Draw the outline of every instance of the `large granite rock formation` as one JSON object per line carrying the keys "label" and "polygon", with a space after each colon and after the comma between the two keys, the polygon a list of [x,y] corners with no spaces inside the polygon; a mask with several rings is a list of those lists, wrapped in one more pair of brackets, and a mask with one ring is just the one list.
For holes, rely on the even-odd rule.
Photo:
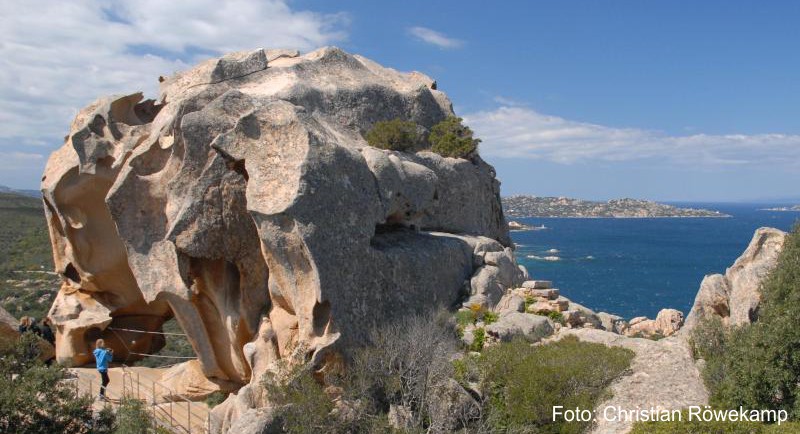
{"label": "large granite rock formation", "polygon": [[746,250],[723,275],[715,274],[706,276],[702,282],[693,306],[686,320],[684,329],[687,333],[702,320],[718,316],[726,325],[740,325],[752,323],[757,317],[761,294],[760,288],[764,278],[775,268],[787,234],[780,230],[772,228],[758,228]]}
{"label": "large granite rock formation", "polygon": [[453,113],[450,102],[431,79],[419,73],[400,73],[335,48],[325,48],[304,55],[284,50],[260,50],[231,54],[162,80],[159,100],[143,100],[141,93],[101,98],[78,113],[63,147],[51,156],[41,183],[57,269],[64,281],[50,314],[57,328],[57,360],[80,365],[89,362],[93,339],[104,337],[118,359],[132,361],[163,346],[161,335],[129,330],[158,331],[165,320],[175,316],[198,354],[200,372],[215,383],[251,383],[215,411],[222,429],[257,403],[259,376],[280,360],[312,362],[322,369],[337,362],[377,322],[435,305],[453,305],[466,290],[486,305],[498,302],[505,286],[518,285],[527,277],[514,261],[493,168],[476,156],[470,160],[441,157],[420,144],[415,154],[369,148],[362,136],[375,122],[399,117],[414,121],[426,130]]}

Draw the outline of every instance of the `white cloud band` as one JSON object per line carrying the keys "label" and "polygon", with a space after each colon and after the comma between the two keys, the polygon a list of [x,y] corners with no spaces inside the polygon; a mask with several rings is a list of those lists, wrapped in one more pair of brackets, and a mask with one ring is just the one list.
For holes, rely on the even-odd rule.
{"label": "white cloud band", "polygon": [[740,134],[718,135],[697,134],[682,136],[671,136],[660,132],[631,128],[616,128],[564,119],[559,117],[544,115],[528,108],[503,106],[494,110],[476,112],[465,116],[466,121],[482,140],[481,153],[489,157],[541,159],[566,164],[584,161],[609,161],[654,160],[669,164],[715,167],[726,167],[747,165],[770,166],[786,169],[796,169],[800,167],[800,135],[766,134],[746,135]]}

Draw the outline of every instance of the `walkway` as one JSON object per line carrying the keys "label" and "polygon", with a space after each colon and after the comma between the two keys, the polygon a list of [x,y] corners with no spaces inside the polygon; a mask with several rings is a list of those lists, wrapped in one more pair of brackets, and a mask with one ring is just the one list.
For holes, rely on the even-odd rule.
{"label": "walkway", "polygon": [[[159,382],[165,369],[161,368],[129,367],[117,367],[109,369],[110,383],[106,391],[108,401],[95,400],[94,407],[98,412],[108,403],[115,407],[119,405],[121,398],[126,397],[141,400],[152,414],[155,422],[175,433],[205,434],[209,432],[208,427],[211,416],[209,407],[203,402],[194,402],[182,397]],[[100,385],[100,376],[94,368],[72,368],[68,370],[75,376],[79,393],[94,397],[98,396]],[[162,398],[166,395],[179,396],[176,401],[167,401]]]}

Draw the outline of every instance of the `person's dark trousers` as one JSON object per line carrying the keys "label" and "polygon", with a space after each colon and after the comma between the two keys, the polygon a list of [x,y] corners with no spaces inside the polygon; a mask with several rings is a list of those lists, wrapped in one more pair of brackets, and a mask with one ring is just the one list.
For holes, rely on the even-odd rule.
{"label": "person's dark trousers", "polygon": [[100,375],[101,375],[102,385],[100,389],[100,393],[99,393],[101,397],[105,397],[106,386],[109,384],[110,380],[107,371],[99,371]]}

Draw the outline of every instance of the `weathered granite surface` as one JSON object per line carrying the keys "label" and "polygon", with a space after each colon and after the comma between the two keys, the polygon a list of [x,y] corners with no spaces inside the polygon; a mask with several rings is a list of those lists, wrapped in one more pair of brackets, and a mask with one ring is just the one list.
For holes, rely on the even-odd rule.
{"label": "weathered granite surface", "polygon": [[453,113],[451,103],[430,78],[420,73],[401,73],[335,48],[325,48],[303,55],[287,50],[260,50],[229,54],[163,80],[158,100],[143,100],[141,93],[101,98],[78,113],[63,146],[51,156],[41,182],[57,270],[64,282],[50,313],[57,330],[57,360],[78,365],[89,362],[93,340],[102,336],[115,351],[115,360],[132,361],[163,346],[162,336],[118,329],[158,331],[165,320],[176,317],[200,359],[181,378],[197,378],[200,371],[210,382],[199,380],[196,390],[203,391],[215,384],[249,384],[215,410],[225,429],[239,416],[257,404],[259,376],[280,360],[311,362],[323,370],[359,341],[371,326],[401,313],[457,302],[466,291],[483,304],[495,305],[509,286],[519,284],[528,277],[514,260],[494,169],[476,156],[470,160],[440,157],[420,142],[416,153],[400,153],[369,147],[362,136],[375,122],[399,117],[414,121],[426,130]]}

